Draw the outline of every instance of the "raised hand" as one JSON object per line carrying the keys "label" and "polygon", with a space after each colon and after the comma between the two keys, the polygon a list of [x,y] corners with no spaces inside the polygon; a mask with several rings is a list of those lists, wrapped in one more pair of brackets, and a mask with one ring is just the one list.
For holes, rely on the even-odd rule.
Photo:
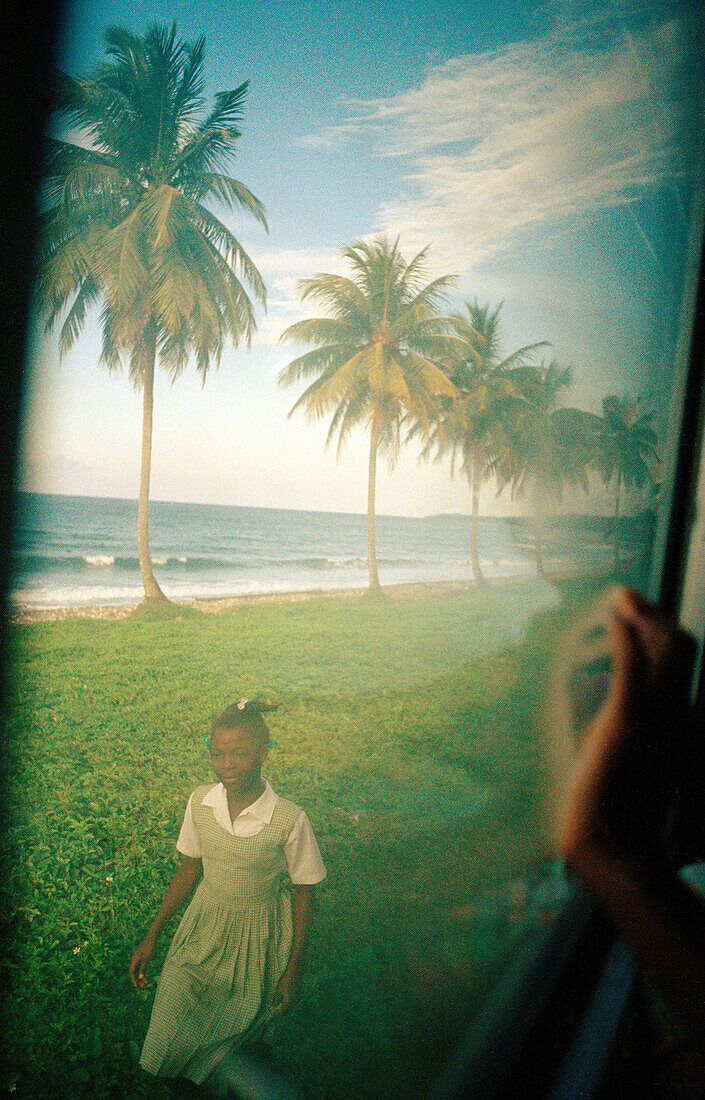
{"label": "raised hand", "polygon": [[[693,642],[668,618],[629,589],[614,589],[604,597],[574,635],[566,650],[568,656],[557,678],[552,709],[553,734],[559,746],[564,770],[571,773],[565,788],[558,830],[558,850],[572,864],[578,863],[587,846],[606,843],[614,851],[632,851],[640,844],[653,844],[682,761],[690,677],[694,650]],[[653,836],[647,837],[643,827],[645,819]]]}

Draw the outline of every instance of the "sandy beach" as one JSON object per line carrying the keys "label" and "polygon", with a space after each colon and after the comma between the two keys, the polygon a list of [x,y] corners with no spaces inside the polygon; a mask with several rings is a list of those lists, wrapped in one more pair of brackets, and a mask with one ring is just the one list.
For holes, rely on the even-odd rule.
{"label": "sandy beach", "polygon": [[[279,591],[221,597],[207,597],[167,601],[174,606],[194,609],[207,614],[216,614],[244,606],[272,603],[299,602],[321,599],[361,599],[370,596],[367,586],[329,589],[311,589],[285,592]],[[10,606],[9,620],[18,625],[81,618],[99,620],[114,620],[128,618],[146,607],[143,602],[121,604],[33,609]],[[413,582],[382,585],[381,596],[395,600],[410,600],[450,596],[470,591],[478,587],[473,579],[441,581]],[[540,580],[548,583],[564,581],[572,577],[585,576],[610,576],[612,571],[607,568],[553,568],[539,579],[535,573],[486,578],[482,588],[499,588]]]}
{"label": "sandy beach", "polygon": [[[367,596],[368,588],[342,588],[263,593],[214,598],[197,598],[181,601],[170,601],[177,606],[192,608],[207,614],[214,614],[243,606],[276,602],[299,602],[316,599],[359,599]],[[138,612],[144,606],[141,602],[98,606],[45,608],[41,609],[10,608],[10,621],[19,624],[26,624],[79,618],[111,620],[127,618]],[[382,595],[394,599],[421,599],[433,596],[444,596],[471,590],[476,586],[472,580],[417,582],[387,585],[382,586]],[[488,581],[493,586],[501,586],[527,579],[522,577],[512,577]]]}
{"label": "sandy beach", "polygon": [[[153,559],[161,587],[173,604],[208,614],[259,604],[362,599],[367,592],[364,517],[161,502],[155,506],[155,538],[158,546]],[[10,598],[11,618],[19,624],[82,618],[111,620],[128,618],[142,607],[143,585],[134,544],[134,517],[131,502],[102,498],[59,497],[34,494],[25,501],[25,525],[17,540],[15,574]],[[383,552],[378,560],[384,595],[391,599],[438,598],[475,587],[470,552],[469,517],[454,514],[418,518],[380,517]],[[523,583],[536,575],[532,532],[526,525],[498,517],[481,517],[482,568],[489,585],[501,589],[507,584]],[[553,578],[582,571],[599,572],[612,566],[614,553],[601,520],[579,516],[570,526],[557,528],[544,547],[544,565]]]}

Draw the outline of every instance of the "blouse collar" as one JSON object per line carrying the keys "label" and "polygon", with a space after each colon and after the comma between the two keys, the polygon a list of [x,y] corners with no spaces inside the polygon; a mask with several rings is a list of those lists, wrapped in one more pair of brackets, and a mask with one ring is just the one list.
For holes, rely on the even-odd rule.
{"label": "blouse collar", "polygon": [[[270,824],[278,798],[278,797],[267,780],[264,779],[265,789],[262,795],[254,802],[241,811],[236,820],[250,814],[264,824]],[[231,819],[227,799],[227,791],[224,785],[219,782],[207,792],[203,799],[202,805],[212,807],[217,821],[230,832],[231,826]]]}

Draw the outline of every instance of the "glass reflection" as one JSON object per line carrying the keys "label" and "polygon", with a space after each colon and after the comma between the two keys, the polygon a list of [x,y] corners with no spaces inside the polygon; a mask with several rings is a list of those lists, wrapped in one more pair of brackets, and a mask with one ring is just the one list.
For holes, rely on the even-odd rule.
{"label": "glass reflection", "polygon": [[[136,541],[141,408],[125,379],[96,370],[106,315],[90,311],[62,364],[56,335],[36,335],[21,482],[23,488],[14,600],[18,628],[13,673],[11,824],[6,841],[17,872],[4,887],[18,914],[9,981],[17,1012],[6,1043],[8,1087],[36,1095],[118,1095],[151,1095],[128,1052],[143,1041],[153,990],[133,995],[124,969],[174,869],[173,845],[189,792],[212,778],[201,740],[212,714],[243,692],[279,701],[265,775],[311,816],[328,869],[311,940],[302,1000],[271,1034],[273,1068],[306,1097],[421,1095],[519,947],[554,924],[568,889],[550,846],[551,785],[541,705],[556,638],[595,594],[616,578],[652,592],[662,561],[701,223],[702,15],[686,4],[596,6],[576,17],[572,5],[553,5],[530,18],[508,6],[502,19],[457,4],[389,6],[371,24],[352,0],[338,13],[313,3],[294,26],[278,4],[246,7],[233,49],[230,19],[214,5],[209,26],[184,10],[177,27],[189,42],[206,35],[206,97],[251,77],[237,169],[268,209],[270,236],[216,201],[213,208],[261,272],[269,297],[250,351],[226,349],[204,388],[164,324],[157,359],[185,369],[171,390],[156,371],[150,562],[172,606],[155,614],[127,615],[143,595]],[[361,335],[330,288],[357,276],[350,245],[359,242],[410,261],[428,247],[409,300]],[[65,31],[61,65],[74,75],[92,70],[102,55],[102,28],[135,18],[118,1],[89,8]],[[375,475],[375,537],[382,601],[356,599],[368,584],[367,499],[374,407],[386,414]],[[321,420],[286,416],[307,385],[333,365],[345,374]],[[410,402],[424,359],[452,383]],[[337,347],[307,376],[289,365],[321,345]],[[353,290],[379,307],[383,263]],[[450,277],[444,300],[411,304],[429,282]],[[91,148],[91,138],[56,119],[54,137]],[[351,384],[349,363],[384,345]],[[330,423],[346,445],[324,449]],[[168,23],[174,10],[152,5],[150,16]]]}

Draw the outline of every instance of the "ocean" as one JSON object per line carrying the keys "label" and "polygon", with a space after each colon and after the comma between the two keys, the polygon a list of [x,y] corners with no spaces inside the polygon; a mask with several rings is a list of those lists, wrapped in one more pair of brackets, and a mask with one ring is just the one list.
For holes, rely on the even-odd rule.
{"label": "ocean", "polygon": [[[360,515],[153,501],[150,505],[150,541],[154,572],[166,595],[172,599],[366,587],[366,517]],[[20,609],[108,605],[137,602],[143,597],[137,554],[137,502],[130,500],[21,493],[19,499],[12,601]],[[472,579],[469,515],[438,515],[421,518],[378,516],[376,525],[378,566],[382,584]],[[607,568],[612,561],[611,520],[600,517],[569,517],[544,526],[544,559],[547,568]],[[479,525],[479,548],[483,570],[488,577],[531,575],[535,571],[533,527],[527,520],[483,517]],[[643,554],[646,535],[644,522],[632,526],[629,538],[631,556]]]}

